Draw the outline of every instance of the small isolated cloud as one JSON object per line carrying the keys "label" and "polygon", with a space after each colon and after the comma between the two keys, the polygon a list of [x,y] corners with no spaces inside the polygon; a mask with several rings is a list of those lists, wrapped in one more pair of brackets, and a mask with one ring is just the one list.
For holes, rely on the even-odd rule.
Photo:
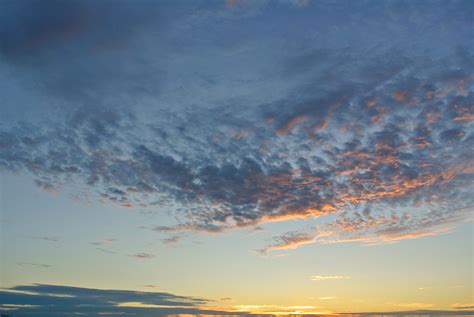
{"label": "small isolated cloud", "polygon": [[332,275],[317,275],[316,276],[312,276],[311,275],[310,280],[315,281],[334,280],[347,280],[352,278],[348,276]]}
{"label": "small isolated cloud", "polygon": [[60,237],[56,236],[42,236],[40,237],[33,237],[33,239],[46,241],[49,242],[58,242],[60,241]]}
{"label": "small isolated cloud", "polygon": [[113,243],[117,241],[117,239],[113,238],[107,238],[109,239],[104,239],[100,241],[90,242],[90,244],[98,246],[101,245],[108,245]]}
{"label": "small isolated cloud", "polygon": [[336,297],[329,296],[327,297],[320,297],[317,299],[322,300],[330,300],[338,298]]}
{"label": "small isolated cloud", "polygon": [[47,264],[43,264],[27,262],[19,262],[15,263],[19,266],[26,267],[42,268],[45,269],[52,267],[52,265]]}
{"label": "small isolated cloud", "polygon": [[167,238],[161,240],[163,244],[171,246],[178,244],[181,238],[180,236],[175,236]]}
{"label": "small isolated cloud", "polygon": [[304,7],[309,5],[312,0],[290,0],[289,2],[294,5],[298,7]]}
{"label": "small isolated cloud", "polygon": [[276,237],[273,237],[272,242],[268,244],[263,248],[256,251],[262,254],[265,254],[271,251],[284,250],[295,249],[302,245],[314,243],[315,235],[311,233],[301,232],[292,231]]}
{"label": "small isolated cloud", "polygon": [[114,251],[109,250],[104,248],[98,247],[95,249],[97,250],[104,253],[111,254],[116,254],[116,252]]}
{"label": "small isolated cloud", "polygon": [[117,241],[117,239],[113,238],[108,238],[99,241],[91,242],[89,243],[97,247],[95,249],[103,253],[110,254],[116,254],[116,252],[105,247],[108,246],[109,246]]}
{"label": "small isolated cloud", "polygon": [[147,253],[141,252],[142,253],[137,253],[129,255],[131,257],[139,259],[151,259],[155,258],[155,255]]}
{"label": "small isolated cloud", "polygon": [[255,226],[257,227],[252,228],[249,233],[251,234],[249,235],[257,234],[263,232],[265,229],[264,228],[260,226]]}

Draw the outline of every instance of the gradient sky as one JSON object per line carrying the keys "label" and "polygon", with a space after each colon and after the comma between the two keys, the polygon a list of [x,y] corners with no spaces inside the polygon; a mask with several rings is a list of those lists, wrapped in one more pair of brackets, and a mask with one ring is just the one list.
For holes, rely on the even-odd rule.
{"label": "gradient sky", "polygon": [[426,310],[473,311],[474,111],[474,1],[229,0],[225,1],[89,0],[0,0],[0,248],[0,312],[16,316],[114,315],[148,317],[170,314],[213,314],[352,312],[386,312]]}

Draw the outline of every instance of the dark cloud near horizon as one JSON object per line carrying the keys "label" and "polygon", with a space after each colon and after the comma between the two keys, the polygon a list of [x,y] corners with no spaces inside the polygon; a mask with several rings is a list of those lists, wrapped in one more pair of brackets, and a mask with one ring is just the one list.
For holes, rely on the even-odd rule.
{"label": "dark cloud near horizon", "polygon": [[[0,290],[0,310],[12,316],[68,316],[72,314],[85,314],[89,316],[100,316],[106,313],[127,316],[160,316],[183,313],[197,314],[207,312],[199,307],[210,302],[205,299],[194,297],[180,296],[164,292],[145,292],[121,290],[107,290],[55,285],[35,284],[16,286],[11,288]],[[128,303],[140,303],[151,306],[155,305],[159,307],[122,307],[118,305]],[[210,313],[226,313],[220,312],[214,312],[211,309]],[[15,310],[6,310],[16,306]]]}
{"label": "dark cloud near horizon", "polygon": [[[170,208],[181,222],[174,226],[149,226],[152,231],[174,233],[189,231],[220,233],[229,228],[252,226],[260,223],[338,214],[336,221],[314,232],[285,235],[267,248],[285,248],[285,243],[317,241],[325,233],[323,241],[353,241],[392,240],[444,232],[466,219],[474,206],[473,191],[474,50],[470,39],[472,22],[467,15],[473,4],[468,1],[430,3],[394,1],[380,4],[318,2],[287,13],[279,4],[255,6],[250,16],[216,5],[176,6],[122,1],[109,11],[110,3],[74,2],[67,9],[62,2],[46,1],[33,16],[23,13],[33,6],[5,1],[18,20],[8,19],[0,28],[7,36],[1,50],[5,69],[18,69],[22,81],[42,76],[35,93],[47,96],[48,103],[68,105],[44,121],[6,122],[0,128],[0,166],[9,171],[30,173],[39,187],[54,192],[68,188],[71,183],[103,200],[123,207]],[[276,25],[288,14],[302,17],[291,28],[278,29]],[[123,45],[119,49],[94,51],[104,38]],[[174,12],[173,19],[159,20],[163,12]],[[205,33],[217,23],[223,26],[214,34]],[[332,28],[324,15],[329,13],[336,25]],[[435,32],[444,39],[443,45],[432,37]],[[321,35],[323,29],[332,40],[329,44]],[[282,41],[287,35],[300,40]],[[15,107],[20,98],[8,100]],[[30,105],[18,107],[36,108],[34,99]],[[269,32],[270,25],[282,33]],[[232,44],[226,40],[230,33],[234,40]],[[263,40],[269,48],[258,46]],[[24,28],[17,27],[24,18]],[[215,57],[211,63],[206,53]],[[52,14],[58,18],[45,19]]]}

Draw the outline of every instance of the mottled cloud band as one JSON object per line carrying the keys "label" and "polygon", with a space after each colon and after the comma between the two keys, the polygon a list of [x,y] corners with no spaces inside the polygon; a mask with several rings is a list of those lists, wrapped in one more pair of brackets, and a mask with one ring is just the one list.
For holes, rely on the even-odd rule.
{"label": "mottled cloud band", "polygon": [[[284,3],[238,6],[220,5],[157,5],[145,1],[133,6],[125,0],[107,12],[107,1],[96,8],[94,3],[78,2],[79,11],[46,0],[46,12],[62,18],[47,20],[47,16],[24,16],[21,5],[1,5],[26,21],[22,29],[16,20],[6,19],[0,27],[8,40],[1,46],[3,77],[16,73],[10,85],[17,90],[4,89],[8,100],[5,108],[42,109],[52,115],[3,121],[0,128],[0,167],[11,172],[30,173],[38,186],[48,191],[73,191],[77,197],[89,196],[124,207],[171,210],[179,221],[175,226],[149,226],[152,230],[174,234],[166,243],[176,243],[179,232],[194,231],[213,233],[270,222],[297,219],[321,218],[321,222],[311,230],[287,233],[272,240],[261,252],[294,248],[304,244],[356,241],[375,244],[446,233],[473,216],[473,190],[474,50],[471,42],[472,24],[465,12],[473,7],[469,1],[451,2],[428,7],[422,2],[401,8],[399,2],[387,2],[370,8],[356,3],[333,15],[339,26],[324,30],[333,41],[324,41],[313,19],[335,8],[324,2],[292,7],[292,14],[303,17],[294,27],[283,31],[276,22],[286,8]],[[446,20],[439,34],[447,41],[444,46],[420,33],[412,34],[411,29],[437,31],[434,21]],[[243,20],[249,22],[230,44],[224,33]],[[113,26],[125,18],[130,28],[122,32]],[[206,32],[217,22],[224,25],[214,36]],[[391,34],[372,32],[368,41],[364,32],[375,27]],[[267,27],[270,23],[281,33],[268,35]],[[176,20],[158,18],[174,11]],[[69,54],[72,63],[55,57]],[[297,34],[299,41],[284,40]]]}

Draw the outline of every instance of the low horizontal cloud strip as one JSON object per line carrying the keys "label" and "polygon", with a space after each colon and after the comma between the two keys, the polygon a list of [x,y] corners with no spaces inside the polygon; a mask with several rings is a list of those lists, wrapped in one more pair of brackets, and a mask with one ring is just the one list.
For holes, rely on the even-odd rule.
{"label": "low horizontal cloud strip", "polygon": [[310,280],[315,281],[334,280],[347,280],[352,278],[348,276],[335,275],[331,275],[327,276],[323,275],[316,275],[311,277],[310,276]]}
{"label": "low horizontal cloud strip", "polygon": [[159,316],[184,313],[195,314],[205,313],[216,314],[227,314],[223,312],[217,312],[199,308],[203,305],[207,304],[209,300],[193,297],[180,296],[163,292],[144,292],[120,290],[106,290],[65,286],[39,284],[18,286],[7,289],[0,290],[0,312],[15,316],[36,316],[40,317],[53,316],[68,316],[72,314],[84,314],[88,316],[101,316],[105,314],[111,314],[116,315],[129,314],[142,317]]}

